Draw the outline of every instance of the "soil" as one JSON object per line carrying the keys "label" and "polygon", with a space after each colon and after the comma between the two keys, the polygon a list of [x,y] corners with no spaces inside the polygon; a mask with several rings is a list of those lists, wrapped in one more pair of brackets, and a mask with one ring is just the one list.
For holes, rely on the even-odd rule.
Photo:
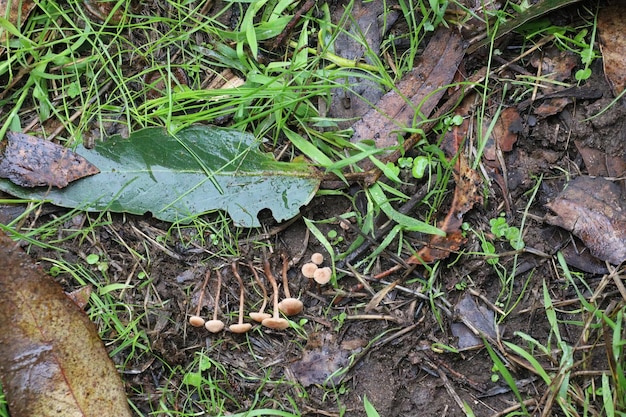
{"label": "soil", "polygon": [[[575,292],[556,271],[554,256],[559,249],[568,253],[568,262],[593,291],[603,278],[605,264],[587,258],[580,260],[584,245],[561,228],[545,223],[546,205],[562,191],[568,177],[587,173],[578,147],[592,148],[626,161],[624,103],[620,101],[601,116],[588,120],[613,99],[598,62],[585,86],[603,93],[601,99],[574,99],[555,115],[545,117],[535,112],[541,99],[519,113],[524,123],[513,149],[504,155],[507,188],[501,189],[495,180],[485,186],[486,202],[465,215],[464,221],[493,240],[502,265],[509,271],[517,264],[509,301],[502,300],[503,284],[496,268],[474,253],[481,251],[476,234],[468,234],[460,253],[440,262],[434,273],[421,266],[386,277],[386,282],[400,281],[366,313],[373,296],[366,290],[345,293],[359,282],[347,274],[334,287],[314,285],[298,272],[313,252],[326,252],[309,233],[301,217],[284,228],[267,219],[265,230],[229,230],[212,241],[215,230],[198,237],[195,227],[172,226],[144,216],[79,214],[59,227],[59,238],[82,226],[97,224],[92,233],[62,243],[64,254],[30,246],[29,253],[49,270],[51,258],[90,269],[94,277],[105,277],[111,283],[132,283],[133,287],[119,293],[119,302],[130,307],[124,318],[137,321],[138,339],[151,347],[148,353],[136,357],[111,331],[104,338],[124,376],[129,397],[144,415],[159,415],[160,401],[172,409],[188,408],[195,398],[186,395],[182,379],[197,352],[203,351],[227,370],[227,379],[215,372],[216,383],[228,396],[223,410],[233,413],[254,407],[261,396],[285,404],[288,397],[303,416],[366,416],[363,404],[365,395],[381,416],[464,416],[463,402],[478,416],[498,415],[519,402],[503,380],[493,381],[493,361],[482,343],[455,353],[440,346],[455,346],[467,338],[450,330],[469,311],[454,309],[469,292],[477,305],[491,310],[497,299],[510,314],[497,317],[497,339],[527,346],[516,333],[523,332],[546,344],[551,333],[543,306],[543,287],[545,282],[555,305],[577,298]],[[194,314],[206,268],[222,268],[224,281],[219,302],[220,317],[233,321],[237,314],[239,288],[226,262],[232,256],[242,260],[239,269],[246,283],[247,310],[255,311],[262,300],[245,261],[252,259],[259,268],[262,251],[254,244],[266,232],[274,273],[280,277],[280,252],[287,252],[292,262],[289,271],[289,288],[304,301],[305,311],[294,319],[300,328],[274,332],[257,326],[245,336],[226,332],[216,335],[187,325],[189,314]],[[310,220],[325,220],[354,209],[350,195],[358,195],[361,186],[355,183],[345,196],[317,196],[301,213]],[[548,389],[536,375],[518,364],[511,367],[531,414],[540,415]],[[489,236],[489,221],[504,212],[509,225],[521,225],[525,209],[524,241],[528,250],[515,257],[507,243]],[[360,236],[356,230],[337,223],[318,223],[321,232],[337,231],[336,251],[342,253]],[[565,306],[557,308],[564,337],[572,343],[579,341],[580,326],[565,324],[568,319],[581,320],[580,314]],[[215,272],[210,280],[200,313],[207,318],[214,310]],[[592,369],[609,369],[601,348],[589,350]],[[87,254],[99,253],[109,267],[104,274],[85,260]],[[35,224],[43,224],[66,212],[50,207],[38,217]],[[372,271],[383,271],[396,264],[385,251]],[[68,273],[56,276],[67,291],[81,287]],[[427,280],[435,281],[433,303],[420,296]],[[599,302],[603,306],[620,297],[615,290],[607,289]],[[423,219],[430,207],[420,204],[410,215]],[[574,382],[585,389],[593,378],[579,376]],[[370,282],[374,294],[388,286],[383,282]],[[535,197],[530,199],[538,178],[543,178]],[[444,217],[450,198],[443,204],[439,218]],[[228,249],[237,234],[239,247]],[[8,208],[1,211],[5,218],[13,217]],[[413,191],[425,184],[414,180]],[[342,270],[350,269],[345,262],[336,265]],[[561,415],[557,405],[549,415]],[[149,278],[136,278],[142,269]],[[423,236],[408,236],[417,243]],[[513,99],[504,104],[515,107]],[[399,251],[404,258],[411,254]]]}

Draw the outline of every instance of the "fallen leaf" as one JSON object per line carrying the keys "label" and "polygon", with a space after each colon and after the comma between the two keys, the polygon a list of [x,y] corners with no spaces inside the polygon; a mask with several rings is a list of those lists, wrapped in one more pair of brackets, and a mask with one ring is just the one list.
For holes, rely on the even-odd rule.
{"label": "fallen leaf", "polygon": [[576,146],[583,159],[586,168],[589,175],[595,176],[621,177],[626,175],[626,160],[624,157],[608,155],[606,152],[599,150],[585,147],[581,141],[575,141]]}
{"label": "fallen leaf", "polygon": [[397,131],[404,128],[412,126],[417,110],[424,116],[416,119],[421,120],[428,117],[446,91],[444,87],[451,82],[462,59],[465,51],[463,42],[459,34],[454,31],[441,26],[434,34],[422,55],[422,58],[417,66],[405,74],[395,89],[387,93],[376,103],[375,107],[366,113],[363,118],[353,125],[354,133],[351,141],[356,142],[368,139],[373,139],[379,148],[390,147],[398,144]]}
{"label": "fallen leaf", "polygon": [[471,330],[467,325],[469,325],[493,339],[497,338],[495,319],[495,313],[482,304],[479,304],[470,294],[465,294],[454,307],[455,316],[462,322],[455,322],[451,323],[451,330],[454,336],[458,338],[457,345],[459,349],[470,349],[484,345],[482,339]]}
{"label": "fallen leaf", "polygon": [[299,213],[299,209],[313,198],[320,182],[317,172],[305,161],[277,162],[271,154],[259,152],[257,140],[251,135],[231,129],[224,129],[207,126],[191,126],[169,136],[163,128],[148,128],[133,132],[127,140],[117,135],[89,150],[79,145],[75,152],[88,158],[101,169],[101,173],[74,183],[63,190],[24,189],[0,179],[0,190],[19,197],[43,199],[63,207],[76,207],[89,211],[108,211],[141,214],[149,212],[158,219],[171,222],[183,221],[191,216],[212,210],[222,209],[228,212],[236,225],[246,227],[258,227],[260,223],[256,215],[263,209],[271,210],[273,217],[279,222],[293,217]]}
{"label": "fallen leaf", "polygon": [[11,416],[61,416],[68,417],[131,416],[122,381],[93,324],[80,308],[64,294],[60,286],[49,277],[20,249],[18,244],[0,231],[0,258],[3,272],[0,276],[0,378]]}
{"label": "fallen leaf", "polygon": [[496,160],[496,147],[503,152],[510,152],[517,140],[517,135],[523,129],[522,120],[517,109],[512,106],[501,111],[500,115],[493,128],[491,136],[484,150],[483,155],[486,159],[492,161]]}
{"label": "fallen leaf", "polygon": [[24,187],[52,186],[60,188],[64,188],[71,182],[81,178],[99,173],[98,168],[81,156],[62,146],[33,136],[14,132],[8,132],[5,140],[0,142],[0,178],[6,178],[15,184]]}
{"label": "fallen leaf", "polygon": [[294,375],[304,387],[316,384],[323,384],[329,382],[334,384],[338,384],[342,378],[343,374],[336,372],[349,364],[349,359],[352,354],[359,351],[362,347],[366,345],[365,341],[359,339],[345,342],[340,345],[337,344],[335,336],[327,333],[312,333],[309,337],[301,359],[295,362],[291,365],[291,369]]}
{"label": "fallen leaf", "polygon": [[544,101],[534,110],[534,114],[538,116],[539,120],[555,115],[559,113],[568,105],[573,102],[572,98],[568,97],[562,97],[556,98],[548,99]]}
{"label": "fallen leaf", "polygon": [[[10,23],[17,29],[21,28],[36,4],[34,1],[28,0],[0,0],[0,16],[7,18]],[[4,28],[0,26],[0,42],[4,42],[6,38],[6,33]],[[9,9],[7,14],[7,8]]]}
{"label": "fallen leaf", "polygon": [[606,7],[601,7],[598,14],[597,23],[605,75],[613,93],[616,96],[622,92],[626,86],[626,7],[622,4],[615,4],[617,5]]}
{"label": "fallen leaf", "polygon": [[593,255],[600,259],[615,264],[619,264],[626,260],[626,219],[625,202],[618,185],[601,177],[580,176],[572,180],[556,199],[546,205],[556,216],[546,216],[546,221],[550,224],[564,228],[580,238]]}

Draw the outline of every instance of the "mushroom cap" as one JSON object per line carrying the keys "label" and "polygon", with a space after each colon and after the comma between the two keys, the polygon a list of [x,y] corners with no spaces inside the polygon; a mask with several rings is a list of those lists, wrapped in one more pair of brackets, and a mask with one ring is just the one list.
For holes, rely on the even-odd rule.
{"label": "mushroom cap", "polygon": [[191,326],[196,327],[201,327],[205,325],[205,320],[201,317],[196,315],[192,315],[189,319],[189,322]]}
{"label": "mushroom cap", "polygon": [[322,285],[327,284],[330,280],[332,275],[332,271],[330,267],[325,267],[323,268],[318,268],[315,272],[313,277],[316,282]]}
{"label": "mushroom cap", "polygon": [[307,263],[306,263],[302,266],[301,271],[304,276],[308,278],[313,278],[315,272],[318,268],[318,267],[315,263],[311,262]]}
{"label": "mushroom cap", "polygon": [[311,262],[319,266],[320,265],[322,264],[324,260],[324,256],[320,253],[318,252],[311,254]]}
{"label": "mushroom cap", "polygon": [[213,333],[217,333],[224,329],[225,325],[221,320],[210,320],[205,323],[205,327],[209,332]]}
{"label": "mushroom cap", "polygon": [[243,323],[241,324],[233,324],[229,326],[229,330],[234,333],[245,333],[251,329],[252,325],[249,323]]}
{"label": "mushroom cap", "polygon": [[255,321],[260,323],[265,319],[270,318],[273,316],[271,314],[262,312],[253,312],[249,314],[249,316],[250,318]]}
{"label": "mushroom cap", "polygon": [[285,329],[289,327],[289,323],[286,319],[278,317],[277,318],[271,317],[266,319],[262,320],[262,325],[269,328],[273,329],[277,329],[281,330]]}
{"label": "mushroom cap", "polygon": [[299,299],[293,298],[284,298],[278,305],[279,310],[285,314],[285,315],[290,316],[298,314],[303,311],[303,303]]}

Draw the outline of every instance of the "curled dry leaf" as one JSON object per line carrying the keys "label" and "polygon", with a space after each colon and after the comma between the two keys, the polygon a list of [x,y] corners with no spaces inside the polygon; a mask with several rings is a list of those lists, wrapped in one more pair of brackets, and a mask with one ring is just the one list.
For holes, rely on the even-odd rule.
{"label": "curled dry leaf", "polygon": [[569,182],[567,186],[556,199],[546,205],[556,216],[547,216],[546,221],[553,225],[559,226],[569,231],[582,240],[592,254],[598,258],[614,264],[619,264],[626,260],[626,213],[623,209],[626,205],[620,191],[620,187],[614,183],[601,177],[580,176]]}
{"label": "curled dry leaf", "polygon": [[64,188],[71,182],[81,178],[99,173],[98,169],[83,157],[60,145],[32,136],[20,133],[8,132],[5,141],[0,142],[0,178],[6,178],[15,184],[24,187],[52,186],[60,188]]}
{"label": "curled dry leaf", "polygon": [[0,276],[0,379],[12,416],[61,416],[70,417],[101,416],[105,415],[122,417],[131,416],[122,382],[99,337],[93,324],[80,308],[64,294],[60,286],[42,272],[20,248],[7,236],[0,231],[0,256],[3,272]]}

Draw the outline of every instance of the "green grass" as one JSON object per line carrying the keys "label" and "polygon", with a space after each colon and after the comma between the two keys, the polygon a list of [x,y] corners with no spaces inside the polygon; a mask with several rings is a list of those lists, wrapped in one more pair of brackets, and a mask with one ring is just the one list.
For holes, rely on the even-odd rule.
{"label": "green grass", "polygon": [[[437,26],[457,22],[446,13],[447,2],[399,1],[399,12],[405,17],[408,30],[384,38],[381,48],[387,59],[376,56],[361,33],[349,35],[361,43],[370,62],[345,60],[333,48],[345,22],[355,24],[349,9],[338,24],[332,24],[329,4],[322,2],[305,15],[281,53],[268,50],[272,40],[284,30],[298,1],[225,2],[225,9],[200,14],[204,2],[162,1],[163,15],[140,12],[124,0],[112,3],[123,19],[96,20],[79,1],[62,2],[43,0],[19,34],[6,41],[5,59],[0,64],[0,76],[7,86],[0,98],[0,138],[8,131],[29,130],[72,146],[149,126],[166,126],[171,132],[196,123],[223,123],[252,133],[285,159],[306,157],[325,172],[344,180],[348,174],[360,173],[363,160],[375,164],[385,176],[357,196],[345,190],[319,190],[318,197],[343,199],[349,209],[324,219],[305,214],[303,221],[313,238],[327,250],[334,273],[332,287],[339,287],[346,275],[335,267],[368,239],[376,237],[376,219],[382,214],[396,223],[353,268],[366,276],[380,267],[381,254],[407,259],[424,240],[419,233],[436,233],[434,227],[452,191],[453,169],[437,144],[460,122],[451,114],[443,116],[433,134],[414,147],[410,163],[384,164],[380,160],[384,154],[370,143],[351,143],[349,132],[336,127],[341,123],[320,111],[320,102],[328,106],[333,88],[355,89],[346,82],[353,76],[373,81],[388,91],[415,63],[427,35]],[[189,224],[171,224],[135,246],[127,236],[118,236],[111,226],[126,220],[124,216],[86,215],[77,210],[45,217],[46,222],[36,221],[44,207],[41,202],[32,202],[25,212],[2,229],[17,230],[21,239],[56,254],[45,261],[52,276],[72,287],[93,286],[88,312],[118,365],[124,370],[140,367],[153,353],[144,325],[171,301],[159,299],[150,273],[156,252],[179,242],[181,251],[201,249],[202,263],[227,262],[272,245],[252,231],[237,229],[223,212],[194,217]],[[522,357],[546,387],[546,405],[566,415],[625,416],[624,303],[607,312],[583,295],[584,284],[560,262],[554,272],[578,292],[577,320],[566,322],[561,318],[547,284],[541,289],[545,317],[551,328],[549,339],[540,341],[524,334],[504,343],[506,352]],[[167,358],[157,358],[171,383],[161,386],[149,415],[192,415],[202,412],[218,415],[230,411],[235,416],[295,416],[301,413],[294,398],[304,391],[255,364],[254,373],[237,370],[237,379],[259,387],[246,404],[232,395],[232,375],[219,360],[217,348],[254,350],[249,338],[236,348],[215,337],[211,346],[194,349],[185,365],[168,366]],[[499,279],[500,295],[496,303],[504,308],[503,322],[527,295],[530,276],[520,290],[515,288],[517,253],[505,259],[493,242],[507,243],[520,251],[528,215],[541,183],[537,180],[518,223],[501,222],[494,216],[494,239],[483,229],[468,227],[468,235],[479,243],[480,250],[458,254],[457,263],[468,257],[481,257]],[[482,151],[506,100],[520,101],[529,97],[537,85],[561,85],[565,83],[547,77],[523,76],[511,81],[492,74],[479,85],[474,166],[479,169]],[[563,49],[579,54],[584,65],[578,81],[584,81],[590,67],[599,54],[595,46],[597,24],[593,11],[585,10],[586,21],[578,27],[526,26],[522,28],[531,42],[547,35]],[[426,267],[426,276],[408,281],[419,285],[438,324],[444,329],[442,270],[450,264],[442,262]],[[578,353],[578,348],[589,341],[606,348],[608,368],[587,383],[575,373],[586,366],[592,352]],[[136,267],[126,280],[114,279],[116,260],[98,246],[101,233],[109,233]],[[418,219],[398,210],[412,197],[402,188],[416,179],[426,184]],[[498,373],[509,386],[521,405],[526,398],[516,387],[510,365],[497,354],[498,346],[487,347]],[[292,321],[292,344],[303,344],[313,322]],[[277,386],[290,386],[285,401],[269,401],[264,393]],[[596,340],[567,340],[560,331],[565,324]],[[239,19],[231,28],[219,18],[231,8],[240,9]],[[228,77],[233,83],[223,88],[205,89],[210,80]],[[325,308],[327,318],[340,328],[346,317]],[[65,249],[70,242],[89,251],[74,257]],[[339,388],[329,394],[340,410],[343,393]],[[349,221],[355,238],[346,242],[342,227]],[[367,416],[379,414],[364,396],[363,403]],[[497,19],[510,19],[503,11],[489,12]],[[9,415],[0,396],[0,417]],[[131,397],[142,398],[150,393],[132,392]],[[520,413],[533,414],[522,405]],[[1,200],[12,205],[24,201]],[[509,89],[497,90],[506,81]],[[473,12],[460,19],[467,22]]]}

